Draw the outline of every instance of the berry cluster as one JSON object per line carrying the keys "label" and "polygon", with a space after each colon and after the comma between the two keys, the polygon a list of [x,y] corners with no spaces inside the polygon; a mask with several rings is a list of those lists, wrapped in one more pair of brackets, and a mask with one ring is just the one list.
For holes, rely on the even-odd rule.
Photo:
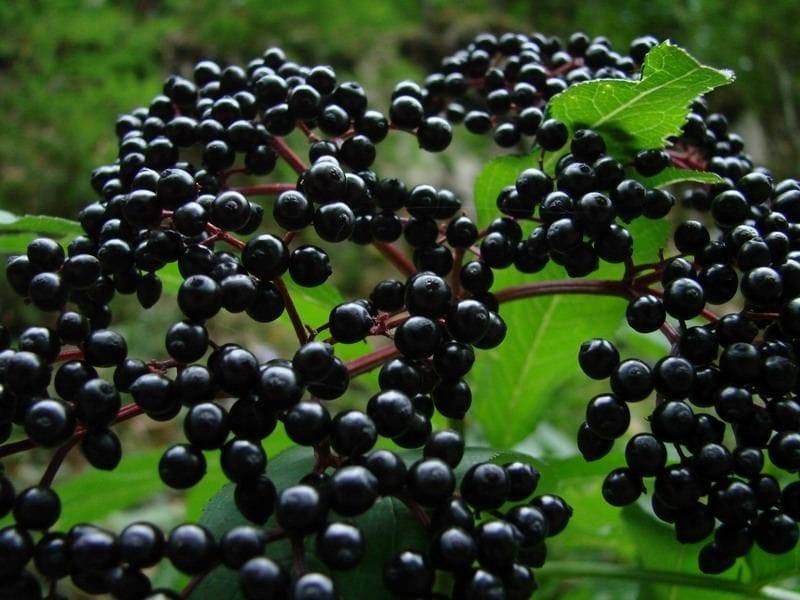
{"label": "berry cluster", "polygon": [[[589,461],[603,457],[630,427],[630,405],[655,395],[655,406],[649,417],[650,433],[638,433],[628,440],[625,450],[626,466],[612,471],[604,482],[603,497],[617,507],[632,503],[646,490],[642,478],[655,477],[652,507],[659,518],[674,525],[679,543],[699,542],[715,535],[699,554],[699,567],[708,574],[725,571],[755,543],[768,553],[786,553],[798,543],[800,483],[793,481],[782,488],[771,467],[791,474],[800,470],[800,425],[797,400],[799,366],[797,352],[800,294],[796,273],[800,273],[800,214],[792,208],[800,189],[795,179],[774,183],[767,170],[752,168],[741,174],[742,160],[733,157],[719,174],[739,176],[711,187],[694,190],[689,195],[694,208],[709,210],[714,229],[695,219],[683,221],[674,229],[673,242],[678,254],[662,260],[633,279],[625,316],[629,327],[640,334],[663,330],[671,344],[671,352],[651,366],[636,358],[622,359],[610,340],[590,339],[580,348],[579,359],[584,372],[594,379],[609,379],[611,391],[592,398],[577,437],[580,450]],[[725,144],[720,116],[709,115],[709,131],[716,129],[716,156],[708,164],[721,163],[720,146]],[[730,303],[742,298],[740,310],[730,310]],[[721,316],[708,309],[715,305],[724,307]],[[706,324],[693,324],[692,319],[704,319]]]}
{"label": "berry cluster", "polygon": [[[541,35],[480,34],[420,85],[406,80],[396,85],[387,114],[371,109],[359,83],[339,80],[331,66],[298,66],[272,47],[243,67],[200,61],[190,77],[172,76],[149,105],[117,118],[117,160],[94,170],[90,179],[98,198],[78,213],[83,233],[65,245],[40,237],[7,263],[6,280],[17,294],[45,314],[46,324],[12,332],[0,325],[0,457],[37,447],[55,449],[40,482],[23,486],[0,474],[0,516],[11,514],[15,524],[0,530],[0,596],[40,599],[42,581],[58,599],[58,581],[68,578],[83,592],[133,599],[178,594],[153,588],[146,570],[165,558],[193,579],[184,598],[219,564],[237,571],[244,598],[334,599],[336,574],[360,566],[371,543],[356,521],[384,498],[404,504],[427,535],[427,548],[407,548],[384,560],[383,583],[393,597],[528,598],[537,586],[532,570],[545,561],[545,539],[563,531],[573,511],[560,496],[536,493],[540,472],[523,460],[465,463],[465,438],[455,429],[435,426],[444,419],[459,428],[474,399],[467,378],[479,350],[495,349],[506,336],[502,302],[547,293],[599,293],[628,299],[627,322],[638,332],[664,331],[674,350],[652,368],[638,359],[621,360],[612,342],[594,339],[582,347],[579,362],[589,377],[611,380],[611,392],[592,399],[577,442],[588,460],[606,455],[631,424],[628,404],[657,393],[650,434],[638,434],[628,442],[628,466],[610,473],[602,493],[615,506],[634,502],[644,490],[643,477],[654,477],[656,514],[675,524],[680,542],[716,537],[700,556],[703,571],[721,572],[755,542],[772,552],[785,552],[797,542],[800,484],[785,485],[763,472],[765,448],[774,467],[800,470],[800,409],[795,399],[800,310],[797,256],[800,185],[792,180],[776,184],[751,162],[725,120],[697,100],[683,130],[666,148],[643,149],[628,157],[609,154],[602,132],[545,118],[548,100],[576,82],[608,78],[637,79],[653,38],[634,39],[627,56],[615,53],[607,39],[576,34],[563,43]],[[117,533],[87,523],[57,532],[61,504],[52,482],[65,456],[77,445],[92,468],[112,471],[123,457],[115,425],[143,415],[156,421],[180,420],[184,438],[163,450],[157,474],[170,489],[190,489],[206,476],[208,456],[217,456],[245,525],[215,533],[201,523],[184,523],[165,533],[151,523],[136,521]],[[461,121],[471,133],[492,133],[499,146],[535,142],[539,164],[523,170],[495,199],[500,214],[488,224],[475,223],[454,192],[376,172],[377,147],[393,131],[414,135],[422,151],[443,152]],[[635,266],[629,224],[638,218],[665,219],[676,201],[669,192],[640,183],[671,166],[716,172],[724,183],[692,189],[687,202],[710,213],[714,230],[699,218],[679,224],[673,235],[678,256]],[[331,246],[342,242],[376,249],[401,275],[376,282],[368,295],[331,306],[327,324],[305,324],[286,282],[309,289],[325,284],[335,269]],[[166,329],[163,359],[130,358],[125,338],[112,328],[114,297],[133,294],[143,310],[154,307],[164,292],[160,270],[175,264],[182,280],[175,294],[182,317]],[[240,313],[260,324],[288,316],[299,344],[291,356],[262,361],[242,343],[213,339],[211,321],[221,313]],[[497,268],[535,274],[553,260],[572,278],[585,278],[605,262],[625,265],[621,281],[586,280],[492,291]],[[277,487],[263,442],[278,428],[313,457],[313,467],[288,486]],[[352,378],[378,369],[378,385],[364,407],[334,411],[328,402],[348,395]],[[371,338],[379,347],[347,362],[336,350]],[[744,308],[717,318],[706,306],[727,304],[740,291]],[[297,174],[292,182],[265,181],[281,160]],[[278,541],[289,541],[294,559],[285,563],[270,551]],[[299,155],[286,140],[290,133],[308,143]],[[543,160],[554,152],[560,158],[550,175]],[[307,569],[303,554],[310,549],[319,561]],[[260,178],[254,185],[233,185],[242,178]],[[680,456],[668,465],[668,443]],[[705,325],[686,324],[697,316],[712,321]],[[690,404],[717,412],[695,414]],[[724,436],[730,423],[736,447]]]}
{"label": "berry cluster", "polygon": [[[19,489],[10,476],[0,476],[0,515],[13,515],[14,525],[0,530],[0,587],[16,598],[41,598],[40,579],[48,581],[54,599],[59,580],[66,578],[85,593],[137,599],[174,592],[152,589],[146,570],[165,558],[197,582],[219,564],[238,570],[245,598],[335,598],[332,573],[357,567],[371,543],[352,520],[370,510],[379,498],[391,496],[405,503],[431,537],[429,551],[407,551],[387,559],[383,581],[391,594],[431,595],[437,572],[451,574],[454,597],[528,597],[537,586],[530,568],[544,563],[546,538],[564,530],[572,509],[557,495],[534,495],[540,473],[525,462],[470,464],[459,485],[454,471],[464,456],[464,440],[454,429],[433,430],[434,413],[459,422],[473,402],[466,377],[475,359],[475,351],[500,345],[507,329],[492,293],[492,261],[463,259],[482,235],[451,191],[380,176],[371,170],[376,146],[393,128],[412,132],[424,150],[442,151],[451,141],[450,123],[439,117],[416,118],[399,86],[388,117],[367,108],[366,93],[355,82],[338,82],[330,66],[301,67],[272,47],[244,68],[201,61],[190,79],[173,75],[149,105],[117,119],[118,159],[93,171],[91,181],[99,198],[78,213],[84,233],[64,246],[41,237],[7,262],[6,280],[17,294],[48,315],[48,326],[27,327],[16,336],[0,325],[0,436],[5,443],[21,428],[26,436],[0,447],[2,457],[37,446],[57,449],[40,483]],[[87,523],[57,532],[62,503],[51,483],[66,454],[77,444],[90,466],[111,472],[122,460],[123,446],[113,426],[141,415],[157,421],[180,419],[185,439],[164,449],[157,471],[170,489],[189,489],[205,477],[208,454],[218,455],[222,471],[232,483],[236,508],[249,523],[216,536],[201,524],[185,523],[166,533],[150,522],[136,522],[117,533]],[[376,246],[405,276],[378,282],[368,297],[332,306],[328,323],[314,329],[302,322],[286,285],[286,276],[302,288],[322,285],[332,273],[331,257],[321,245],[345,242]],[[162,296],[161,268],[175,263],[182,278],[176,302],[184,318],[169,325],[164,340],[166,359],[130,358],[125,338],[111,328],[115,295],[134,295],[143,309],[152,308]],[[261,361],[242,344],[212,340],[208,323],[223,310],[266,324],[288,312],[300,345],[292,357]],[[270,477],[263,441],[280,425],[296,445],[314,448],[314,468],[295,485],[278,490]],[[346,394],[352,377],[378,367],[380,388],[362,409],[332,413],[325,404]],[[301,549],[311,542],[327,572],[307,572],[302,563],[282,564],[270,558],[269,543],[284,539]],[[236,175],[264,177],[272,173],[280,158],[297,172],[297,182],[231,186]],[[372,336],[392,342],[358,360],[346,362],[336,355],[336,344],[354,344]],[[297,128],[308,139],[308,166],[283,138]],[[422,454],[409,463],[396,452],[374,448],[381,437]],[[517,221],[505,216],[491,225],[490,231],[520,239]],[[268,229],[259,195],[273,196]],[[413,250],[412,261],[393,244],[402,238]]]}

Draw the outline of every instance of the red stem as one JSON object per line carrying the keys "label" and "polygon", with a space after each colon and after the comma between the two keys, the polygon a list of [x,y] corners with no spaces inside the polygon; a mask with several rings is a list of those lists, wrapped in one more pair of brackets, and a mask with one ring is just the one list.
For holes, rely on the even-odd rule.
{"label": "red stem", "polygon": [[[0,458],[2,458],[37,447],[37,444],[29,438],[10,443],[0,446]],[[121,408],[112,421],[111,425],[126,421],[145,412],[138,404],[132,403]],[[69,445],[85,436],[87,429],[84,425],[79,425],[70,438],[59,450],[65,446]]]}
{"label": "red stem", "polygon": [[209,571],[193,576],[188,583],[181,592],[180,597],[182,600],[188,599],[195,590],[199,585],[210,570]]}
{"label": "red stem", "polygon": [[283,300],[288,314],[299,342],[302,345],[306,343],[308,339],[308,335],[290,294],[285,284],[281,278],[277,278],[274,282]]}
{"label": "red stem", "polygon": [[399,251],[396,247],[391,244],[380,242],[374,242],[373,246],[379,250],[383,256],[389,260],[395,267],[407,276],[413,275],[416,271],[416,268],[409,258]]}
{"label": "red stem", "polygon": [[246,246],[245,242],[228,233],[228,232],[210,223],[206,224],[206,231],[212,236],[204,241],[207,243],[211,240],[215,241],[220,240],[225,242],[237,249],[242,250]]}
{"label": "red stem", "polygon": [[81,360],[84,358],[83,351],[79,349],[72,349],[61,351],[57,358],[55,362],[63,362],[73,360]]}
{"label": "red stem", "polygon": [[39,486],[42,487],[50,487],[60,467],[70,450],[79,442],[83,435],[79,437],[76,435],[56,450],[51,459],[40,481]]}
{"label": "red stem", "polygon": [[286,143],[284,139],[280,137],[273,137],[271,140],[271,144],[274,150],[299,174],[300,174],[307,170],[307,166],[305,164]]}
{"label": "red stem", "polygon": [[429,516],[420,505],[406,494],[400,494],[395,497],[402,502],[410,510],[422,527],[426,529],[431,526],[431,520]]}
{"label": "red stem", "polygon": [[297,578],[301,577],[305,572],[304,553],[304,543],[303,538],[292,538],[291,542],[293,558],[293,575]]}
{"label": "red stem", "polygon": [[388,345],[355,359],[349,361],[345,364],[351,377],[355,377],[361,374],[368,372],[381,365],[387,360],[400,354],[394,345]]}
{"label": "red stem", "polygon": [[315,142],[321,140],[317,135],[313,133],[311,129],[306,123],[302,121],[298,121],[298,127],[303,133],[305,135],[309,142]]}
{"label": "red stem", "polygon": [[617,296],[625,298],[633,297],[631,292],[623,282],[606,280],[571,280],[567,281],[549,281],[524,284],[503,289],[497,291],[495,295],[499,303],[532,297],[553,294],[588,294]]}

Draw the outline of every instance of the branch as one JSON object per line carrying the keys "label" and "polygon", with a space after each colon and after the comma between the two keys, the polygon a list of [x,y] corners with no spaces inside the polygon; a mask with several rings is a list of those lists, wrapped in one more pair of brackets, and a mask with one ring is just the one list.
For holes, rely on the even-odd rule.
{"label": "branch", "polygon": [[355,377],[359,375],[370,371],[382,365],[387,360],[400,354],[394,345],[388,345],[379,349],[345,363],[348,371],[351,377]]}
{"label": "branch", "polygon": [[294,169],[296,173],[300,174],[307,170],[307,166],[305,164],[286,143],[281,137],[273,137],[271,140],[271,144],[274,150]]}
{"label": "branch", "polygon": [[610,280],[555,280],[518,285],[502,289],[495,293],[498,303],[539,296],[555,294],[586,294],[618,296],[624,298],[631,298],[631,292],[623,282]]}
{"label": "branch", "polygon": [[381,242],[373,242],[373,246],[387,259],[405,275],[409,276],[415,273],[417,269],[411,261],[393,245]]}
{"label": "branch", "polygon": [[289,291],[281,278],[277,278],[274,282],[284,302],[288,314],[299,342],[303,346],[308,340],[308,335],[302,321],[290,295]]}
{"label": "branch", "polygon": [[39,483],[40,487],[50,487],[60,467],[70,450],[78,443],[85,433],[85,430],[80,436],[75,435],[68,441],[56,450],[51,459]]}

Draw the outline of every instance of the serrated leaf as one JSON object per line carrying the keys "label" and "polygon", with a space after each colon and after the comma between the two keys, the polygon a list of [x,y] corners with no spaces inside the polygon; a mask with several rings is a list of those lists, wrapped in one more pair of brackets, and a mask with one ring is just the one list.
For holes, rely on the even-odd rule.
{"label": "serrated leaf", "polygon": [[74,236],[83,234],[83,230],[81,226],[78,222],[58,217],[39,215],[25,215],[19,216],[7,211],[0,210],[0,232],[27,232],[45,234],[53,234],[59,236]]}
{"label": "serrated leaf", "polygon": [[[499,347],[488,351],[479,351],[469,379],[473,394],[473,415],[479,422],[491,445],[509,447],[527,437],[535,428],[540,417],[551,403],[566,401],[556,393],[560,385],[571,376],[581,376],[577,364],[577,352],[581,343],[590,337],[610,337],[614,332],[624,311],[624,301],[612,297],[557,294],[511,302],[502,306],[500,313],[508,328],[506,339]],[[547,270],[558,279],[554,268]]]}
{"label": "serrated leaf", "polygon": [[[732,82],[734,77],[731,72],[702,65],[683,49],[667,41],[655,46],[646,56],[640,80],[602,79],[576,84],[551,99],[547,114],[564,122],[572,133],[579,128],[592,128],[603,136],[609,154],[620,160],[631,157],[639,150],[664,147],[669,137],[679,135],[688,114],[690,103],[696,98],[722,85]],[[552,173],[558,158],[569,150],[565,149],[560,152],[550,152],[546,158],[546,171]]]}
{"label": "serrated leaf", "polygon": [[722,182],[723,180],[720,176],[712,172],[691,170],[674,167],[668,167],[656,175],[649,177],[643,177],[632,170],[628,174],[629,177],[636,179],[642,183],[647,189],[659,188],[680,183],[690,182],[714,185]]}

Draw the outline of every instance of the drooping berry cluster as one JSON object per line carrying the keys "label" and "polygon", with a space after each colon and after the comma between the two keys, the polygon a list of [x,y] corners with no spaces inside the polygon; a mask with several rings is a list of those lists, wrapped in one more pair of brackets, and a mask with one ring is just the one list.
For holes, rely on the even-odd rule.
{"label": "drooping berry cluster", "polygon": [[[626,466],[612,471],[605,480],[603,494],[609,503],[620,506],[632,503],[646,490],[642,478],[654,477],[651,503],[658,517],[674,525],[678,542],[689,543],[714,538],[699,554],[700,569],[713,574],[727,569],[755,543],[769,553],[786,553],[798,544],[798,482],[783,485],[764,469],[771,466],[790,474],[799,471],[800,435],[796,397],[800,370],[797,358],[798,300],[798,216],[792,207],[800,192],[797,181],[787,180],[774,184],[766,170],[752,170],[737,179],[692,193],[693,198],[706,197],[717,233],[714,237],[700,220],[686,220],[675,228],[673,241],[680,255],[661,261],[647,278],[659,287],[637,290],[627,305],[626,322],[637,332],[665,331],[673,350],[651,366],[636,358],[622,360],[611,341],[596,338],[583,344],[579,356],[582,368],[591,378],[609,379],[611,390],[590,400],[578,437],[579,447],[589,461],[605,456],[629,428],[631,417],[628,404],[645,400],[655,393],[656,404],[649,417],[650,433],[639,433],[628,440],[625,451]],[[728,306],[742,297],[741,310],[724,309],[719,317],[708,309],[712,305]],[[698,317],[709,321],[705,324],[686,323]]]}

